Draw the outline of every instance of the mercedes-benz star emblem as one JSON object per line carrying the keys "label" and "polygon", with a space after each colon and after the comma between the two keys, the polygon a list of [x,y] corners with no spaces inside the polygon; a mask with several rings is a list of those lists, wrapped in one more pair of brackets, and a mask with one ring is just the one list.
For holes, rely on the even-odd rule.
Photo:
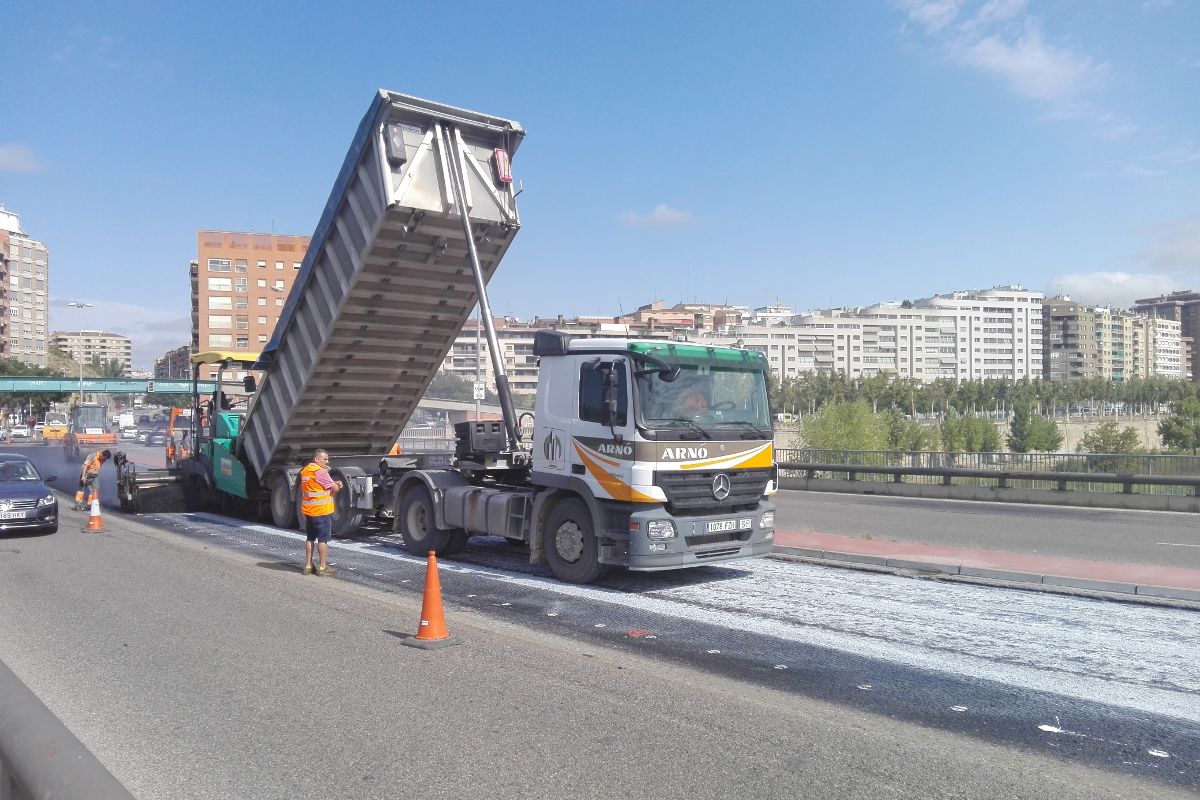
{"label": "mercedes-benz star emblem", "polygon": [[714,477],[712,485],[712,493],[715,499],[719,501],[725,500],[730,493],[731,486],[729,476],[723,473],[719,473]]}

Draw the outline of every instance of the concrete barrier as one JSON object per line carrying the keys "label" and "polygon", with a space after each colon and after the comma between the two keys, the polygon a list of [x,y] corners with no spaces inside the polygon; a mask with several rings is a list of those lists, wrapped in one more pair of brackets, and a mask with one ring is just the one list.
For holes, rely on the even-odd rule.
{"label": "concrete barrier", "polygon": [[879,481],[845,480],[797,477],[780,477],[780,488],[786,490],[816,491],[864,495],[967,500],[1043,505],[1140,510],[1174,511],[1200,513],[1200,497],[1177,495],[1160,495],[1112,492],[1061,491],[1036,489],[916,483],[899,483]]}
{"label": "concrete barrier", "polygon": [[0,662],[0,800],[134,800],[132,796],[95,757],[6,665]]}

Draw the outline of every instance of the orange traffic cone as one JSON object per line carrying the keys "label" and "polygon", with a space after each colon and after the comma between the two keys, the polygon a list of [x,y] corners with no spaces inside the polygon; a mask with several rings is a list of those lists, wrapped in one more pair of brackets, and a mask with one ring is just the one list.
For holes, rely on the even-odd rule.
{"label": "orange traffic cone", "polygon": [[90,531],[97,530],[104,530],[100,510],[97,492],[92,492],[90,500],[90,514],[86,530]]}
{"label": "orange traffic cone", "polygon": [[434,649],[461,644],[461,638],[450,635],[445,624],[435,551],[430,551],[428,560],[420,625],[417,635],[401,640],[404,645],[425,649]]}

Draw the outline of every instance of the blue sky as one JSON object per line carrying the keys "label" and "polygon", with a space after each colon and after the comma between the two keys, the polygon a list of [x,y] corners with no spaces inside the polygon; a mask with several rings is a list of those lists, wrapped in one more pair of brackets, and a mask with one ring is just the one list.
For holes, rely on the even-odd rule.
{"label": "blue sky", "polygon": [[1200,4],[1194,0],[846,0],[836,3],[186,3],[69,3],[9,1],[0,62],[0,201],[52,250],[52,326],[78,327],[65,302],[94,302],[89,324],[133,334],[137,364],[189,339],[187,262],[195,256],[196,230],[207,228],[311,234],[357,122],[379,87],[518,119],[529,133],[514,162],[524,227],[491,286],[494,310],[518,316],[617,313],[657,299],[761,304],[778,300],[800,309],[919,297],[955,289],[1019,283],[1092,301],[1122,303],[1163,290],[1200,286]]}

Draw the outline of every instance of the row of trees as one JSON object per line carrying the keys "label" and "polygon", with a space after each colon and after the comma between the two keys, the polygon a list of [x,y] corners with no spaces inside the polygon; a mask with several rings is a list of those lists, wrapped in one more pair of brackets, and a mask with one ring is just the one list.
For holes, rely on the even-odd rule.
{"label": "row of trees", "polygon": [[1178,405],[1187,398],[1200,399],[1200,384],[1162,378],[1135,378],[1124,381],[1090,379],[1058,383],[1026,378],[1016,381],[990,379],[956,382],[949,378],[928,383],[916,379],[892,378],[885,374],[856,378],[840,373],[813,372],[795,378],[771,379],[771,400],[773,413],[791,412],[814,413],[825,403],[866,401],[874,411],[896,408],[909,415],[939,413],[950,415],[984,412],[1011,412],[1022,402],[1028,404],[1036,413],[1053,416],[1055,409],[1088,407],[1094,409],[1120,403],[1128,410],[1142,412],[1156,411],[1164,404]]}
{"label": "row of trees", "polygon": [[908,451],[935,450],[962,452],[997,452],[1007,447],[1015,452],[1057,451],[1063,444],[1062,433],[1053,421],[1035,414],[1027,403],[1019,403],[1015,406],[1008,437],[1003,441],[998,426],[985,416],[947,416],[936,426],[923,424],[894,407],[881,412],[874,410],[866,400],[860,399],[852,402],[828,402],[804,419],[801,428],[801,441],[804,446],[815,449],[884,450]]}

